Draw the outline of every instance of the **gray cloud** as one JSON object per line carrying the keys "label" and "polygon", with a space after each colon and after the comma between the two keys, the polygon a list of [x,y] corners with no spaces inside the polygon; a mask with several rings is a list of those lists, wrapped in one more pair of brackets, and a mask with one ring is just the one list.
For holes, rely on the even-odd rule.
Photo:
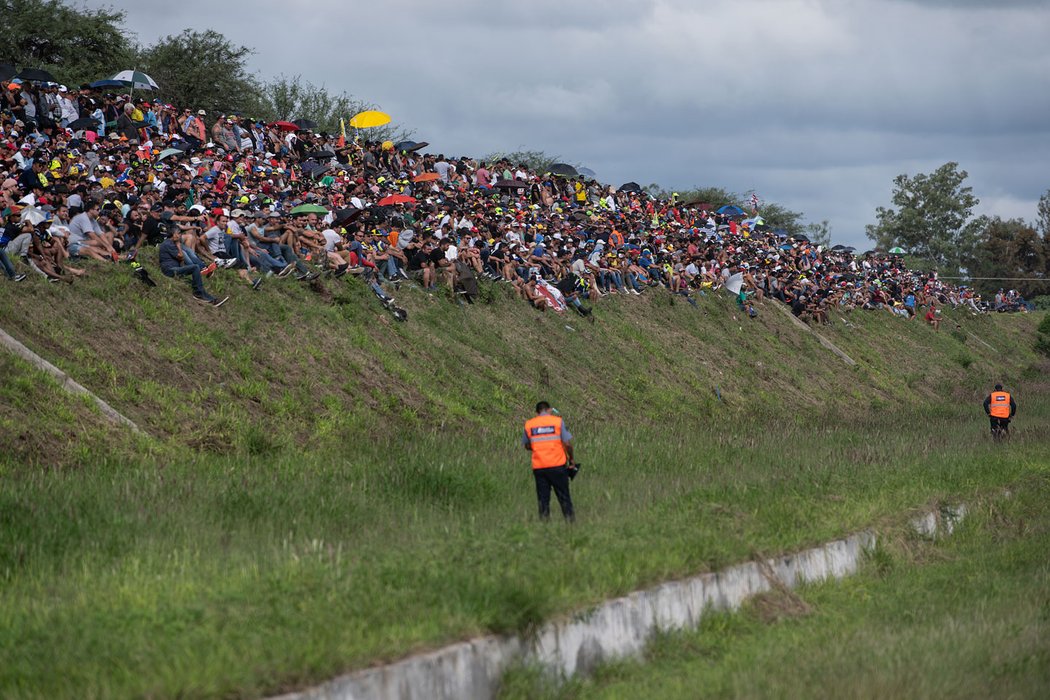
{"label": "gray cloud", "polygon": [[196,0],[145,8],[139,3],[90,1],[89,5],[112,4],[127,11],[127,24],[145,44],[186,27],[213,28],[256,50],[251,66],[262,76],[297,75],[376,103],[445,153],[482,155],[497,150],[540,149],[589,166],[610,182],[656,182],[675,188],[714,184],[738,191],[757,190],[762,197],[804,212],[809,220],[829,219],[836,242],[864,245],[863,226],[873,220],[875,206],[888,204],[894,175],[927,172],[952,159],[965,169],[986,213],[1034,218],[1036,200],[1050,185],[1045,166],[1050,154],[1050,51],[1050,6],[1044,2],[717,0],[700,4],[686,0],[534,1],[523,3],[459,0],[431,3],[402,0],[363,4],[323,0],[217,4]]}

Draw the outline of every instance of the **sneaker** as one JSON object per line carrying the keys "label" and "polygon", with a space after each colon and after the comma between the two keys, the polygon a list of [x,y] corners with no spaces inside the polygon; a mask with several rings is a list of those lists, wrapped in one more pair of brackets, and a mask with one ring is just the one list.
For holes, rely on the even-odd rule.
{"label": "sneaker", "polygon": [[258,290],[261,286],[263,281],[262,277],[258,277],[252,281],[251,285],[254,290]]}
{"label": "sneaker", "polygon": [[294,263],[289,263],[279,272],[277,276],[282,278],[288,276],[295,268]]}
{"label": "sneaker", "polygon": [[410,278],[407,274],[403,269],[399,269],[398,272],[399,276],[404,280],[410,280]]}
{"label": "sneaker", "polygon": [[19,274],[10,279],[14,282],[20,282],[26,279],[27,275],[23,273],[24,274]]}
{"label": "sneaker", "polygon": [[217,307],[222,306],[225,302],[229,300],[229,295],[220,299],[214,298],[209,302],[212,306]]}
{"label": "sneaker", "polygon": [[59,279],[61,278],[48,276],[47,278],[47,282],[50,283],[57,283],[61,280]]}
{"label": "sneaker", "polygon": [[216,263],[212,261],[212,263],[203,269],[200,273],[205,277],[209,277],[216,271],[218,267]]}
{"label": "sneaker", "polygon": [[307,273],[302,277],[303,281],[310,281],[315,279],[319,277],[321,273],[316,271],[312,271]]}
{"label": "sneaker", "polygon": [[203,304],[211,304],[214,299],[209,297],[204,296],[200,296],[195,294],[193,298],[197,301]]}
{"label": "sneaker", "polygon": [[632,288],[632,289],[628,290],[631,291],[629,292],[637,296],[639,296],[642,294],[636,290]]}

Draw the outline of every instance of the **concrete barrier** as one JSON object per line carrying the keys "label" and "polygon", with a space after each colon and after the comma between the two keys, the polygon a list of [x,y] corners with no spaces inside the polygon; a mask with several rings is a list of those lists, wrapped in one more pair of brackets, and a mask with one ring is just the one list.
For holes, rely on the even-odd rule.
{"label": "concrete barrier", "polygon": [[[846,577],[858,571],[866,552],[876,547],[877,535],[869,529],[814,548],[766,560],[743,563],[721,571],[670,582],[608,601],[569,619],[550,621],[529,638],[510,636],[486,636],[392,663],[347,674],[314,688],[281,696],[276,700],[454,700],[495,697],[503,672],[516,661],[539,665],[563,677],[589,672],[603,662],[640,654],[655,632],[695,627],[707,610],[736,610],[748,598],[776,587],[793,588],[801,584]],[[964,505],[931,510],[911,520],[914,530],[926,537],[949,535],[966,513]]]}

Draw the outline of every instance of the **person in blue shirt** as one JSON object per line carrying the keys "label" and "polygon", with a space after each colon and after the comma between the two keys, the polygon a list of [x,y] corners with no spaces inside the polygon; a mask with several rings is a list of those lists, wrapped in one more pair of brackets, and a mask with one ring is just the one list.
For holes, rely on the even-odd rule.
{"label": "person in blue shirt", "polygon": [[179,229],[174,227],[169,230],[169,235],[160,245],[158,249],[158,258],[161,271],[164,275],[169,277],[190,276],[195,298],[200,301],[215,306],[220,306],[227,301],[229,297],[219,299],[211,295],[205,290],[199,265],[186,262],[181,245],[181,233]]}

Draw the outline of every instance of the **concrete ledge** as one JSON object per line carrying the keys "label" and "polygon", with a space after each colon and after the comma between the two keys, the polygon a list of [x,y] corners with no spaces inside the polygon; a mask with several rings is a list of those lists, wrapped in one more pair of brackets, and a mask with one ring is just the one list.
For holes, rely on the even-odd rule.
{"label": "concrete ledge", "polygon": [[121,414],[99,397],[75,381],[64,372],[35,353],[19,341],[0,329],[0,344],[38,369],[51,375],[68,392],[86,396],[93,400],[103,416],[112,422],[126,427],[139,434],[146,435],[134,422]]}
{"label": "concrete ledge", "polygon": [[[389,664],[348,674],[311,689],[281,696],[276,700],[454,700],[495,697],[503,672],[515,662],[536,663],[563,677],[589,672],[602,662],[639,654],[656,631],[695,627],[707,610],[734,610],[753,595],[781,586],[791,589],[801,584],[846,577],[858,571],[866,553],[876,547],[877,535],[867,530],[820,546],[766,560],[739,564],[720,571],[671,582],[611,600],[572,618],[549,622],[530,638],[491,636],[479,638]],[[911,520],[912,527],[924,537],[949,536],[967,512],[961,505],[932,510]]]}

